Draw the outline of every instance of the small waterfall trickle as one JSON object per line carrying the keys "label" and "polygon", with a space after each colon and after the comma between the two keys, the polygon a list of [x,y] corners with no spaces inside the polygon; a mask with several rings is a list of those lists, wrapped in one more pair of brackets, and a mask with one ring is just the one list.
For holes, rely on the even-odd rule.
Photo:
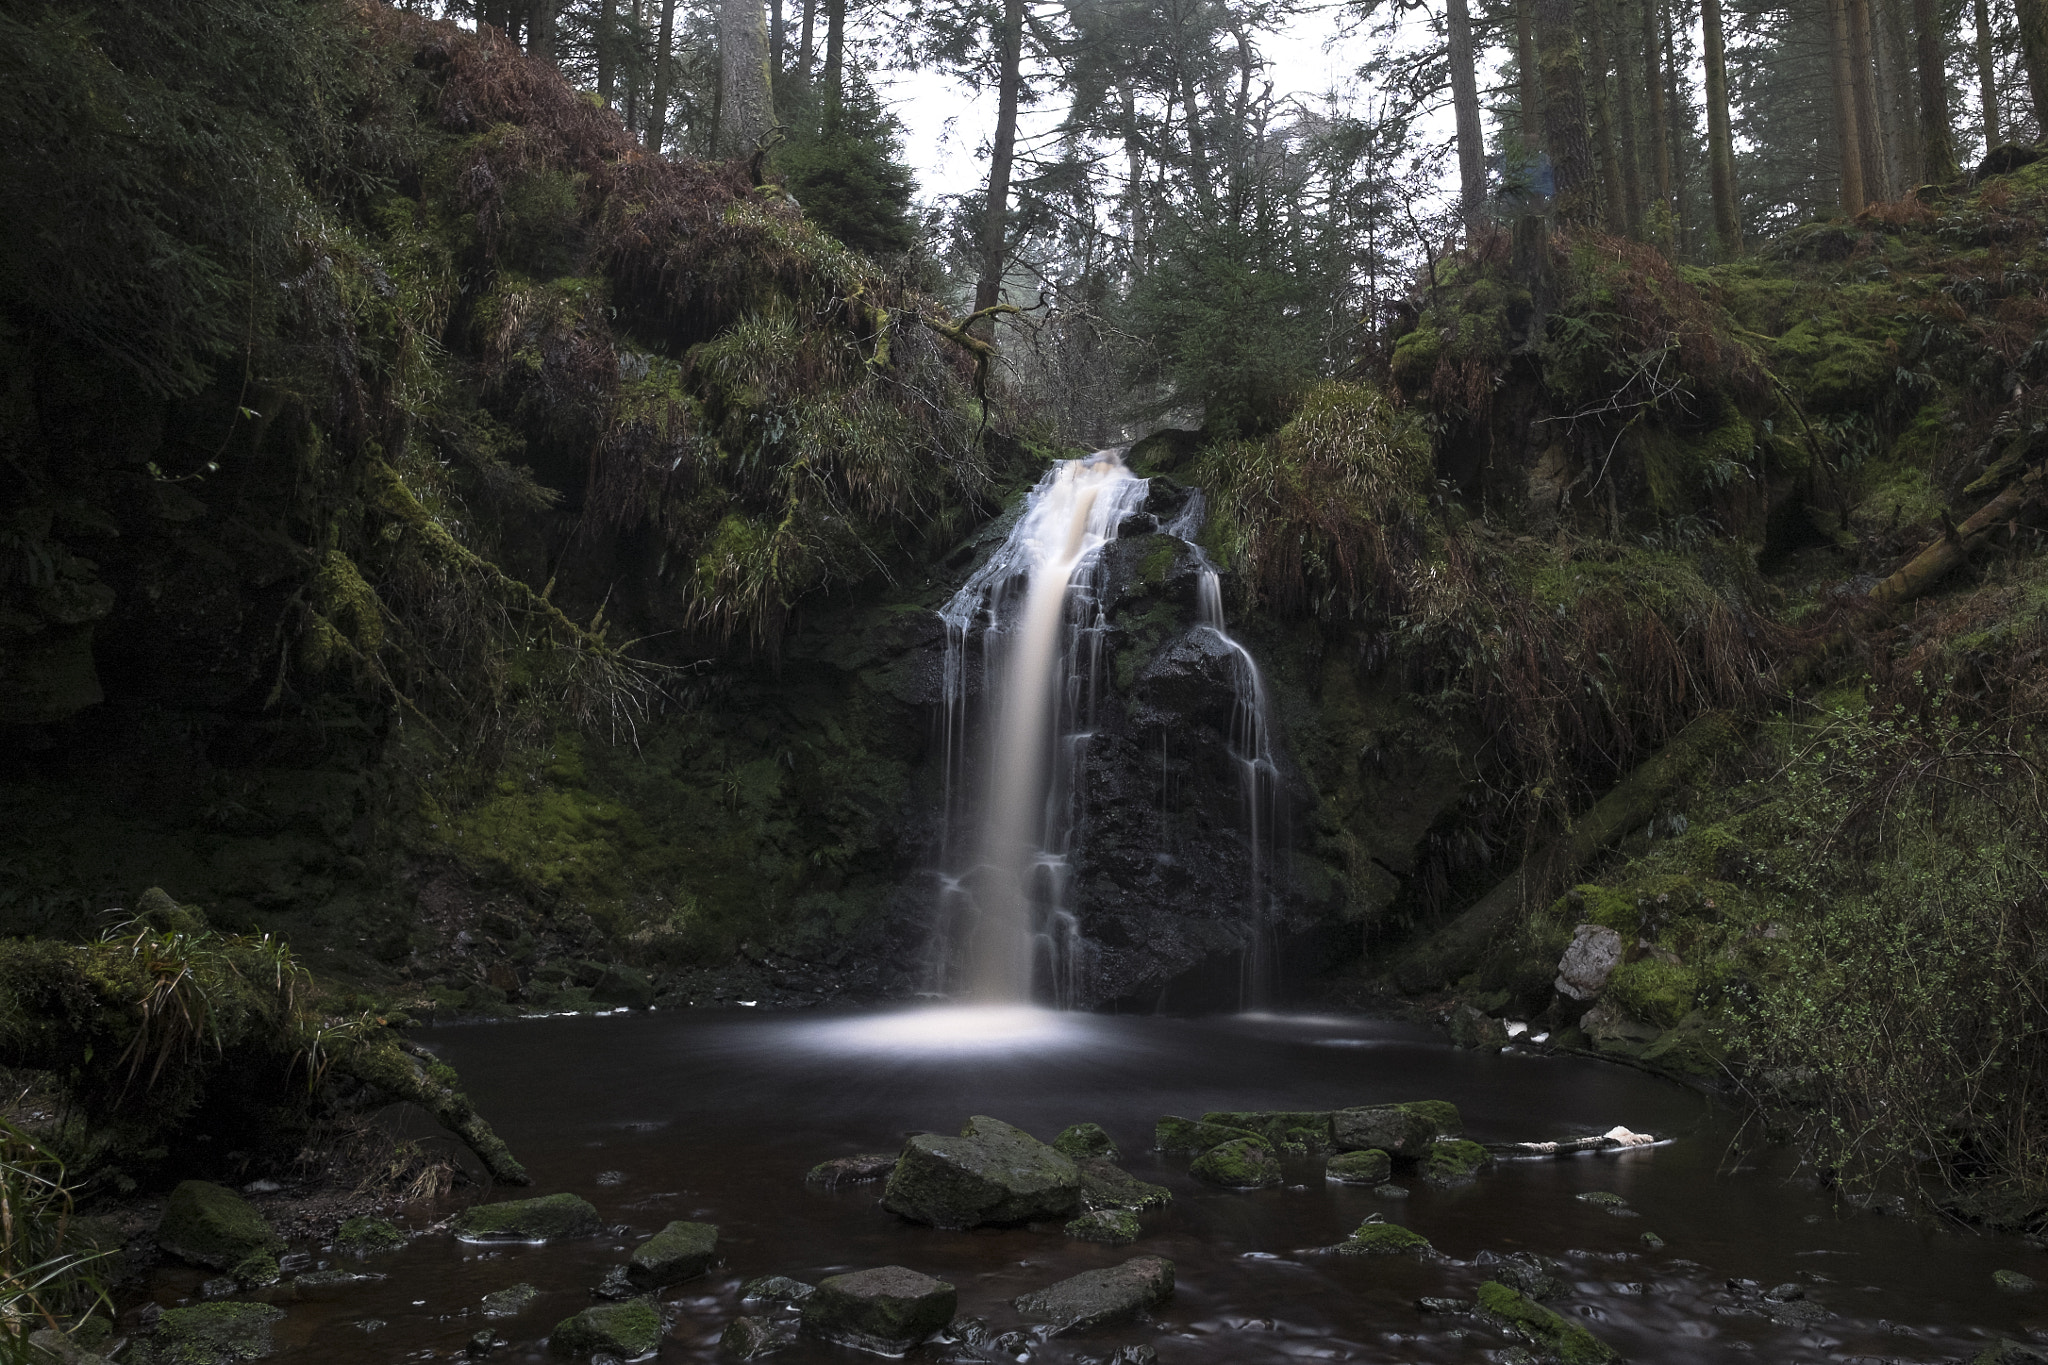
{"label": "small waterfall trickle", "polygon": [[1268,1005],[1274,967],[1275,879],[1279,833],[1278,768],[1274,757],[1270,711],[1263,678],[1250,652],[1227,631],[1218,570],[1196,539],[1206,516],[1205,496],[1196,488],[1178,515],[1160,529],[1182,541],[1195,557],[1199,570],[1199,625],[1213,632],[1232,658],[1234,701],[1228,751],[1238,770],[1241,822],[1250,858],[1247,913],[1248,942],[1239,981],[1240,1009],[1255,1009]]}
{"label": "small waterfall trickle", "polygon": [[[1100,552],[1145,497],[1149,484],[1124,467],[1119,449],[1056,464],[1037,485],[1003,546],[940,611],[947,633],[943,670],[946,828],[942,850],[941,915],[933,962],[943,986],[950,975],[954,993],[989,1003],[1031,1000],[1035,981],[1062,1006],[1074,1002],[1083,968],[1083,941],[1068,903],[1069,863],[1087,744],[1092,737],[1104,622],[1098,584]],[[977,628],[986,724],[971,725],[968,704]],[[972,843],[956,836],[971,825]]]}

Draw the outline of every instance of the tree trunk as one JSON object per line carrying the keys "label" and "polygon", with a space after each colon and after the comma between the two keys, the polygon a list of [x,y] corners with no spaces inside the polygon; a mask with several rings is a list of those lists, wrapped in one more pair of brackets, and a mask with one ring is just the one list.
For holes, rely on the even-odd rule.
{"label": "tree trunk", "polygon": [[1624,235],[1627,228],[1627,214],[1610,104],[1610,66],[1603,18],[1598,0],[1586,0],[1582,15],[1586,30],[1586,50],[1591,62],[1590,80],[1595,149],[1598,156],[1605,229],[1612,235]]}
{"label": "tree trunk", "polygon": [[1555,190],[1555,213],[1561,224],[1590,225],[1597,218],[1597,191],[1587,130],[1587,105],[1584,67],[1572,0],[1535,0],[1534,14],[1543,92],[1545,146],[1550,156]]}
{"label": "tree trunk", "polygon": [[1740,227],[1736,199],[1729,98],[1720,0],[1701,0],[1705,78],[1705,97],[1709,143],[1711,196],[1716,235],[1723,260],[1734,257],[1740,250]]}
{"label": "tree trunk", "polygon": [[785,0],[769,0],[769,38],[771,85],[782,77],[786,63]]}
{"label": "tree trunk", "polygon": [[2048,134],[2048,0],[2014,0],[2022,46],[2022,57],[2035,114],[2036,128]]}
{"label": "tree trunk", "polygon": [[1851,215],[1860,213],[1866,204],[1863,170],[1863,160],[1853,67],[1848,0],[1827,0],[1831,35],[1830,48],[1833,90],[1840,164],[1840,204]]}
{"label": "tree trunk", "polygon": [[1669,110],[1671,159],[1675,170],[1673,181],[1673,238],[1677,253],[1682,257],[1691,253],[1692,206],[1690,200],[1690,178],[1685,172],[1682,130],[1687,124],[1689,105],[1686,95],[1685,68],[1677,61],[1674,17],[1668,2],[1663,11],[1664,74],[1668,83],[1667,102]]}
{"label": "tree trunk", "polygon": [[1877,49],[1877,88],[1890,198],[1902,194],[1924,180],[1920,172],[1923,133],[1919,111],[1916,45],[1906,0],[1871,0]]}
{"label": "tree trunk", "polygon": [[[1640,75],[1639,64],[1630,60],[1631,45],[1627,32],[1620,23],[1611,26],[1616,52],[1616,109],[1619,121],[1618,132],[1619,153],[1622,166],[1626,232],[1630,237],[1639,240],[1644,237],[1643,220],[1644,195],[1641,171],[1641,137],[1635,102],[1635,87]],[[1596,22],[1607,24],[1614,14],[1608,0],[1596,0]]]}
{"label": "tree trunk", "polygon": [[818,0],[803,0],[803,8],[795,79],[800,85],[809,86],[814,59],[814,24]]}
{"label": "tree trunk", "polygon": [[530,55],[551,63],[555,62],[555,23],[558,0],[530,0],[527,19],[527,31],[526,52]]}
{"label": "tree trunk", "polygon": [[1998,104],[1993,43],[1987,0],[1973,0],[1975,31],[1975,50],[1987,151],[2003,142]]}
{"label": "tree trunk", "polygon": [[843,109],[844,87],[844,28],[846,0],[826,0],[826,36],[823,81],[825,93],[824,126],[827,133],[837,133]]}
{"label": "tree trunk", "polygon": [[1663,0],[1641,0],[1642,34],[1650,127],[1655,169],[1656,208],[1649,234],[1669,251],[1674,245],[1670,233],[1673,189],[1673,163],[1662,56],[1662,25],[1659,20]]}
{"label": "tree trunk", "polygon": [[1913,0],[1919,93],[1921,136],[1920,178],[1924,181],[1943,184],[1956,178],[1958,173],[1952,138],[1945,69],[1944,37],[1937,0]]}
{"label": "tree trunk", "polygon": [[1543,100],[1538,56],[1533,34],[1532,9],[1535,0],[1514,0],[1519,77],[1518,106],[1522,147],[1532,161],[1543,145]]}
{"label": "tree trunk", "polygon": [[1129,238],[1129,269],[1134,278],[1143,274],[1146,268],[1146,222],[1144,188],[1144,151],[1138,129],[1135,90],[1127,83],[1121,90],[1123,127],[1127,165],[1126,207]]}
{"label": "tree trunk", "polygon": [[1870,0],[1846,0],[1852,85],[1857,121],[1858,140],[1864,189],[1867,199],[1882,200],[1894,197],[1888,180],[1881,121],[1875,86],[1875,51]]}
{"label": "tree trunk", "polygon": [[1485,213],[1486,191],[1483,132],[1480,114],[1474,45],[1467,0],[1447,0],[1448,48],[1460,168],[1460,208],[1468,236],[1481,225]]}
{"label": "tree trunk", "polygon": [[776,125],[769,68],[768,40],[762,0],[719,0],[718,35],[720,69],[720,111],[716,154],[731,158],[747,157],[766,145]]}
{"label": "tree trunk", "polygon": [[673,69],[673,24],[677,0],[661,0],[662,7],[656,49],[655,78],[646,126],[645,145],[650,153],[660,154],[664,142]]}
{"label": "tree trunk", "polygon": [[595,49],[597,65],[597,91],[602,102],[606,108],[612,107],[615,83],[616,0],[602,0]]}
{"label": "tree trunk", "polygon": [[[1007,215],[1021,84],[1021,56],[1025,0],[1004,0],[997,117],[980,239],[981,271],[975,295],[975,313],[980,313],[998,304],[1007,262]],[[993,319],[982,319],[981,334],[984,341],[993,334]]]}

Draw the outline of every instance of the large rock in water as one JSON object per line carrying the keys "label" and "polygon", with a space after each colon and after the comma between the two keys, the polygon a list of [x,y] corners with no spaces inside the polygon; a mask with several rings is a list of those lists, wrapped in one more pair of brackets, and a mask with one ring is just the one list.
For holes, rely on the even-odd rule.
{"label": "large rock in water", "polygon": [[1487,1281],[1478,1288],[1479,1311],[1508,1327],[1548,1359],[1567,1365],[1604,1365],[1621,1360],[1618,1354],[1579,1323],[1553,1312],[1497,1281]]}
{"label": "large rock in water", "polygon": [[1174,1262],[1157,1256],[1140,1256],[1108,1269],[1086,1272],[1017,1298],[1013,1304],[1022,1315],[1051,1325],[1059,1333],[1082,1330],[1125,1319],[1164,1301],[1174,1292]]}
{"label": "large rock in water", "polygon": [[1248,1137],[1264,1141],[1258,1134],[1249,1130],[1203,1120],[1195,1120],[1172,1115],[1160,1117],[1155,1126],[1155,1148],[1163,1153],[1197,1155],[1222,1143]]}
{"label": "large rock in water", "polygon": [[887,1266],[825,1278],[801,1304],[802,1327],[805,1334],[885,1355],[902,1355],[951,1322],[957,1303],[955,1286],[901,1266]]}
{"label": "large rock in water", "polygon": [[207,1181],[187,1180],[176,1187],[167,1202],[155,1236],[160,1249],[188,1263],[219,1270],[229,1269],[255,1253],[272,1253],[282,1249],[285,1244],[256,1209],[233,1190]]}
{"label": "large rock in water", "polygon": [[626,1269],[627,1279],[633,1287],[643,1290],[659,1289],[706,1273],[715,1260],[719,1228],[714,1225],[699,1222],[673,1221],[633,1251]]}
{"label": "large rock in water", "polygon": [[602,1224],[595,1207],[577,1195],[565,1193],[535,1198],[476,1205],[460,1213],[452,1223],[454,1234],[463,1241],[513,1241],[541,1243],[594,1233]]}
{"label": "large rock in water", "polygon": [[1280,1164],[1271,1146],[1260,1139],[1247,1137],[1220,1144],[1197,1157],[1191,1165],[1190,1174],[1207,1183],[1229,1188],[1242,1189],[1265,1188],[1280,1184],[1283,1178]]}
{"label": "large rock in water", "polygon": [[963,1229],[982,1225],[1070,1219],[1080,1206],[1081,1176],[1074,1162],[1018,1128],[987,1116],[974,1116],[957,1137],[923,1133],[908,1140],[884,1191],[883,1206],[903,1216],[946,1229]]}
{"label": "large rock in water", "polygon": [[1437,1136],[1462,1132],[1462,1123],[1455,1106],[1439,1101],[1417,1101],[1333,1111],[1330,1118],[1334,1145],[1341,1151],[1381,1150],[1396,1158],[1418,1159],[1426,1155]]}
{"label": "large rock in water", "polygon": [[1204,1114],[1202,1122],[1236,1128],[1258,1135],[1274,1145],[1299,1143],[1313,1150],[1328,1146],[1330,1139],[1330,1115],[1328,1111],[1217,1111]]}
{"label": "large rock in water", "polygon": [[650,1354],[659,1348],[665,1329],[660,1317],[647,1301],[636,1301],[601,1305],[586,1309],[557,1324],[549,1338],[550,1352],[557,1355],[589,1355],[602,1352],[627,1360]]}

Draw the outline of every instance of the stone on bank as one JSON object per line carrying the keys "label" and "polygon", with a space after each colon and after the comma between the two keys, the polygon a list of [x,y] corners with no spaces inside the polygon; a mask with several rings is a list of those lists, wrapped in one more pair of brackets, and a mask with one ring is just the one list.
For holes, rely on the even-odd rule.
{"label": "stone on bank", "polygon": [[253,1205],[228,1188],[209,1182],[188,1179],[173,1190],[159,1222],[155,1240],[163,1251],[191,1264],[226,1271],[258,1253],[270,1254],[282,1249],[285,1244]]}
{"label": "stone on bank", "polygon": [[629,1360],[648,1354],[658,1349],[665,1331],[661,1318],[648,1302],[636,1301],[598,1305],[584,1310],[557,1324],[549,1339],[550,1353],[565,1356],[585,1356],[601,1352]]}
{"label": "stone on bank", "polygon": [[900,1356],[950,1323],[958,1302],[954,1285],[901,1266],[887,1266],[825,1278],[801,1304],[801,1321],[804,1334],[884,1355]]}
{"label": "stone on bank", "polygon": [[222,1365],[263,1358],[273,1354],[271,1326],[285,1316],[284,1311],[269,1304],[237,1302],[207,1304],[168,1310],[162,1314],[150,1339],[139,1346],[135,1359],[148,1365]]}

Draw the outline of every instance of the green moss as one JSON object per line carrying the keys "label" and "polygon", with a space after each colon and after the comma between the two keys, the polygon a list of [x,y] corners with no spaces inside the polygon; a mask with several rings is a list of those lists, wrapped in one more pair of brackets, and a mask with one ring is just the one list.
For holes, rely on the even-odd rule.
{"label": "green moss", "polygon": [[1674,1026],[1694,1008],[1699,989],[1699,976],[1692,968],[1650,957],[1618,966],[1610,977],[1603,996],[1631,1016],[1644,1022],[1668,1028]]}
{"label": "green moss", "polygon": [[513,1241],[539,1243],[560,1240],[595,1232],[601,1223],[596,1209],[577,1195],[563,1193],[548,1196],[475,1205],[457,1215],[451,1225],[458,1238],[474,1241]]}
{"label": "green moss", "polygon": [[1151,586],[1162,585],[1178,554],[1178,546],[1168,537],[1160,537],[1159,542],[1146,552],[1138,567],[1138,576],[1141,581]]}
{"label": "green moss", "polygon": [[1259,1137],[1244,1137],[1225,1142],[1210,1148],[1194,1159],[1189,1173],[1207,1183],[1235,1189],[1264,1188],[1279,1184],[1282,1178],[1280,1166],[1271,1146]]}
{"label": "green moss", "polygon": [[1263,1138],[1253,1132],[1224,1125],[1172,1116],[1163,1116],[1155,1125],[1155,1150],[1170,1154],[1198,1154],[1222,1143],[1243,1138],[1264,1142]]}
{"label": "green moss", "polygon": [[1136,1241],[1143,1231],[1134,1213],[1119,1209],[1105,1209],[1087,1213],[1067,1223],[1063,1229],[1069,1238],[1115,1245],[1123,1245]]}
{"label": "green moss", "polygon": [[1607,1365],[1620,1359],[1617,1353],[1580,1325],[1528,1299],[1524,1295],[1496,1281],[1487,1281],[1478,1288],[1478,1302],[1482,1312],[1506,1324],[1531,1345],[1554,1358],[1561,1365]]}
{"label": "green moss", "polygon": [[1463,1132],[1462,1116],[1456,1105],[1449,1101],[1433,1100],[1417,1100],[1397,1103],[1391,1106],[1423,1119],[1437,1136],[1455,1136]]}
{"label": "green moss", "polygon": [[149,1344],[151,1365],[221,1365],[225,1362],[258,1359],[272,1354],[271,1326],[286,1315],[282,1309],[263,1303],[224,1302],[169,1309],[160,1316]]}
{"label": "green moss", "polygon": [[1391,1174],[1391,1160],[1387,1153],[1375,1148],[1330,1155],[1325,1163],[1326,1178],[1345,1184],[1378,1185],[1386,1181]]}
{"label": "green moss", "polygon": [[1361,1225],[1344,1241],[1335,1248],[1339,1253],[1351,1255],[1419,1255],[1433,1250],[1431,1243],[1420,1234],[1397,1224],[1370,1221]]}
{"label": "green moss", "polygon": [[404,1234],[392,1223],[383,1219],[359,1216],[344,1220],[337,1232],[334,1245],[336,1250],[362,1255],[395,1249],[405,1244]]}
{"label": "green moss", "polygon": [[1423,1179],[1437,1185],[1457,1185],[1470,1182],[1492,1159],[1485,1147],[1477,1143],[1461,1139],[1434,1142],[1421,1164],[1420,1173]]}
{"label": "green moss", "polygon": [[560,1356],[578,1356],[606,1352],[628,1360],[651,1354],[659,1348],[665,1334],[661,1318],[648,1302],[636,1300],[630,1302],[602,1305],[586,1309],[558,1323],[549,1336],[549,1353]]}
{"label": "green moss", "polygon": [[1092,1158],[1116,1161],[1120,1155],[1114,1142],[1100,1125],[1090,1122],[1071,1125],[1060,1132],[1051,1144],[1054,1150],[1076,1161]]}
{"label": "green moss", "polygon": [[1442,333],[1425,321],[1396,342],[1392,360],[1392,376],[1405,391],[1416,392],[1426,388],[1432,381],[1442,352],[1444,340]]}

